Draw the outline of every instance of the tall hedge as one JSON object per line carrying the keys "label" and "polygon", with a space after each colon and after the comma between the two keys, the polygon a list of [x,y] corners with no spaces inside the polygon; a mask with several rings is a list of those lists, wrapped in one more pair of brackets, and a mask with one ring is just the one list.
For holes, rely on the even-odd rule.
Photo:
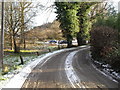
{"label": "tall hedge", "polygon": [[117,32],[116,31],[118,30],[115,30],[109,27],[103,26],[98,26],[100,27],[93,28],[90,33],[91,35],[91,40],[90,38],[91,46],[92,57],[97,60],[101,60],[101,57],[103,59],[107,58],[109,53],[113,51],[112,50],[116,47],[115,44],[117,41]]}

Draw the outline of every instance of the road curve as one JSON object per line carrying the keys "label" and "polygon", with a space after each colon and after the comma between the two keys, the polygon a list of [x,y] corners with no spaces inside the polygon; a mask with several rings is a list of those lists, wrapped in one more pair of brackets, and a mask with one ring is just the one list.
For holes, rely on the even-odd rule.
{"label": "road curve", "polygon": [[103,75],[102,73],[97,70],[96,70],[91,61],[90,58],[89,54],[89,50],[87,49],[82,49],[78,51],[74,56],[72,65],[74,69],[74,70],[78,76],[80,80],[80,86],[81,84],[85,87],[83,88],[100,88],[98,89],[107,88],[114,88],[118,89],[118,83],[111,79],[107,76]]}
{"label": "road curve", "polygon": [[[93,69],[92,64],[89,59],[89,48],[87,47],[81,47],[76,49],[62,52],[55,54],[44,59],[44,63],[41,64],[41,63],[36,66],[31,72],[25,81],[22,87],[23,88],[116,88],[118,87],[117,83],[116,83],[105,76],[103,75],[94,68]],[[75,80],[77,79],[78,81]],[[72,76],[69,76],[70,75]],[[71,78],[72,77],[74,78]]]}

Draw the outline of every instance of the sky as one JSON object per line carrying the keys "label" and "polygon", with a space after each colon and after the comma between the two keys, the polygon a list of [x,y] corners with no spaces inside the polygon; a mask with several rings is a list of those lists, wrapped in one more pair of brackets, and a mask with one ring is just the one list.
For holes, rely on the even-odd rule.
{"label": "sky", "polygon": [[[34,19],[35,22],[34,23],[35,26],[39,26],[46,23],[51,22],[53,22],[56,18],[55,9],[53,8],[48,9],[47,11],[45,10],[41,11],[41,9],[35,18]],[[41,0],[38,2],[41,2],[41,4],[46,6],[47,7],[48,7],[52,4],[54,3],[50,1],[52,0]],[[118,3],[120,0],[110,0],[108,1],[112,2],[115,7],[116,10],[118,10]],[[42,12],[42,15],[41,13]]]}
{"label": "sky", "polygon": [[[56,19],[55,9],[54,8],[50,7],[51,5],[53,5],[53,2],[49,2],[49,0],[46,0],[46,1],[45,0],[41,1],[41,4],[47,7],[50,7],[50,8],[47,9],[47,10],[39,10],[39,12],[38,13],[37,16],[34,19],[35,20],[35,26],[39,26],[46,23],[45,23],[52,22]],[[48,1],[48,2],[47,2]]]}

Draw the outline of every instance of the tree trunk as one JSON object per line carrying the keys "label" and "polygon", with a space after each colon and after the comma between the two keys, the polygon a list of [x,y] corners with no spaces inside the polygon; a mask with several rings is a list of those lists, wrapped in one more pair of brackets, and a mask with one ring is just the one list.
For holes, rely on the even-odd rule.
{"label": "tree trunk", "polygon": [[81,46],[82,44],[82,39],[80,35],[80,33],[78,33],[77,36],[77,40],[78,46]]}
{"label": "tree trunk", "polygon": [[14,53],[19,53],[20,52],[20,48],[18,47],[17,46],[15,36],[13,36],[13,41],[14,49]]}
{"label": "tree trunk", "polygon": [[24,37],[24,51],[26,48],[25,36]]}
{"label": "tree trunk", "polygon": [[84,40],[83,36],[82,38],[80,31],[77,35],[77,40],[78,46],[85,45],[86,44],[86,40]]}
{"label": "tree trunk", "polygon": [[24,62],[22,56],[20,56],[21,63],[23,66]]}
{"label": "tree trunk", "polygon": [[13,43],[12,37],[10,34],[10,49],[13,50],[13,46],[12,41]]}
{"label": "tree trunk", "polygon": [[67,35],[67,46],[68,48],[72,47],[72,36],[71,35]]}
{"label": "tree trunk", "polygon": [[21,4],[21,25],[22,23],[21,30],[21,38],[24,50],[26,49],[25,36],[25,28],[24,21],[25,23],[24,18],[24,12],[25,8],[24,10],[24,4]]}

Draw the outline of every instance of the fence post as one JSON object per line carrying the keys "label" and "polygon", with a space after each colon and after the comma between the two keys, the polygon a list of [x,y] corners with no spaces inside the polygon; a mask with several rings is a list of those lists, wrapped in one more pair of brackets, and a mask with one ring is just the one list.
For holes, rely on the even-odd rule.
{"label": "fence post", "polygon": [[35,52],[37,53],[37,56],[39,56],[39,52]]}
{"label": "fence post", "polygon": [[48,49],[50,53],[51,51],[50,47],[49,49]]}

